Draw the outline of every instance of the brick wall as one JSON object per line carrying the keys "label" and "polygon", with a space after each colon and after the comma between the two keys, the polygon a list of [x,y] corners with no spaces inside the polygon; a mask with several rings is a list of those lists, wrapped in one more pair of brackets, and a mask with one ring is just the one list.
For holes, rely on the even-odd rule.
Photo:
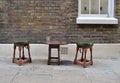
{"label": "brick wall", "polygon": [[[51,37],[51,40],[64,40],[70,42],[74,42],[78,39],[85,40],[90,40],[96,43],[116,43],[120,42],[120,23],[117,25],[78,25],[76,24],[76,20],[78,9],[78,0],[0,0],[0,43],[13,43],[14,40],[19,39],[27,39],[31,41],[31,43],[40,43],[41,41],[45,41],[47,35]],[[120,0],[116,0],[116,16],[119,20],[120,18]]]}

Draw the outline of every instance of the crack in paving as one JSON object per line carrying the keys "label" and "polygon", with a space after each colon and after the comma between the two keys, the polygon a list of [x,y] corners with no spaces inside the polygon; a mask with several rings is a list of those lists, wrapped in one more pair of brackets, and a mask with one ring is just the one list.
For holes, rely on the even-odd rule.
{"label": "crack in paving", "polygon": [[14,83],[13,82],[15,79],[19,74],[19,72],[17,72],[14,76],[10,82],[10,83]]}

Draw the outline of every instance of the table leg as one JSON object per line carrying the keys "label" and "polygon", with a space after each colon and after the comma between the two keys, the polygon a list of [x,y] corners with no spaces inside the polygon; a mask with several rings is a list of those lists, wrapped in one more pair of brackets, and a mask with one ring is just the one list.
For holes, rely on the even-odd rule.
{"label": "table leg", "polygon": [[50,61],[51,53],[51,48],[49,44],[48,55],[48,65],[50,65]]}
{"label": "table leg", "polygon": [[60,46],[58,46],[58,65],[60,65]]}

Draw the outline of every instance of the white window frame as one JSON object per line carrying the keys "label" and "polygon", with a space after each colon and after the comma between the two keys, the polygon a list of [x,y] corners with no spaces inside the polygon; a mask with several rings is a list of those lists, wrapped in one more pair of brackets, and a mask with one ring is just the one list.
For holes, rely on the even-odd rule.
{"label": "white window frame", "polygon": [[81,14],[81,0],[78,0],[78,16],[76,20],[76,23],[79,24],[118,24],[118,19],[115,18],[114,15],[115,17],[114,12],[115,8],[114,3],[115,5],[115,0],[108,0],[108,14]]}

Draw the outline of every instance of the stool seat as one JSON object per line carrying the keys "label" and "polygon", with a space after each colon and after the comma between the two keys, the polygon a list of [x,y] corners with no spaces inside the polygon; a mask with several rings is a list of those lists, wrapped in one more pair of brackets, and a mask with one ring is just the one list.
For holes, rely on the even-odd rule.
{"label": "stool seat", "polygon": [[17,40],[13,42],[15,43],[13,44],[18,45],[22,45],[26,46],[30,43],[29,42],[28,40]]}
{"label": "stool seat", "polygon": [[[83,66],[84,68],[89,65],[93,65],[92,52],[93,42],[87,41],[83,41],[85,42],[76,42],[77,47],[76,48],[76,53],[74,61],[74,64],[79,64]],[[82,54],[81,59],[77,59],[78,55],[78,53],[79,49],[82,49]],[[88,48],[90,51],[90,60],[87,59],[87,52]],[[81,50],[80,51],[81,53]]]}
{"label": "stool seat", "polygon": [[83,42],[79,42],[75,43],[78,45],[76,46],[83,47],[88,47],[93,46],[93,42],[87,41]]}

